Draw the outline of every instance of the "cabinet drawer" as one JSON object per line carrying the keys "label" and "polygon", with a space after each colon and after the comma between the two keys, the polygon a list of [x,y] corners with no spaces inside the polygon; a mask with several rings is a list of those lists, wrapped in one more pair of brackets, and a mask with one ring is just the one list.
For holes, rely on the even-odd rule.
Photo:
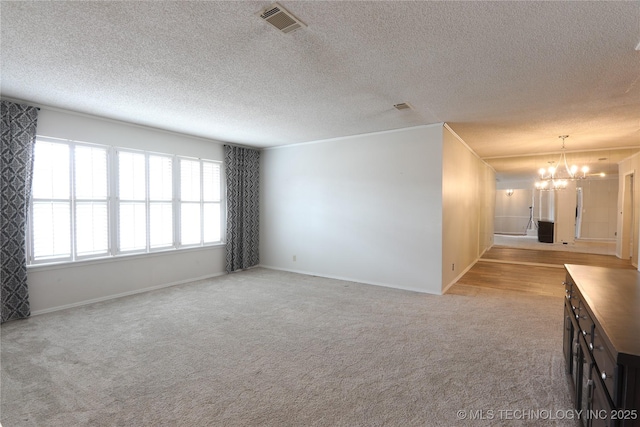
{"label": "cabinet drawer", "polygon": [[593,349],[592,353],[597,367],[598,373],[608,392],[610,398],[615,405],[617,405],[621,402],[617,402],[618,397],[615,388],[617,384],[616,378],[617,374],[617,365],[606,347],[599,329],[595,327],[593,334]]}
{"label": "cabinet drawer", "polygon": [[593,337],[594,323],[588,313],[585,306],[583,301],[580,301],[579,305],[575,312],[578,322],[580,331],[583,336],[585,340],[588,344],[593,342]]}

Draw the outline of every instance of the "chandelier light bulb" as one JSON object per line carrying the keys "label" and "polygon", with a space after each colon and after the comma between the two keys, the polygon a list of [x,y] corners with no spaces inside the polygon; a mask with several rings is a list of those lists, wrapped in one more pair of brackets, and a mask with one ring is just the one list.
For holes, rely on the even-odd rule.
{"label": "chandelier light bulb", "polygon": [[[568,188],[568,181],[587,179],[587,173],[590,168],[586,166],[580,167],[574,164],[570,168],[566,155],[565,140],[570,135],[560,135],[559,137],[562,141],[562,145],[559,158],[557,162],[548,161],[551,166],[547,168],[542,168],[537,171],[540,176],[539,181],[535,183],[535,188],[541,190],[560,190]],[[578,171],[582,171],[582,175],[578,175]]]}
{"label": "chandelier light bulb", "polygon": [[548,185],[548,182],[546,181],[540,181],[535,183],[536,188],[542,190],[546,189]]}

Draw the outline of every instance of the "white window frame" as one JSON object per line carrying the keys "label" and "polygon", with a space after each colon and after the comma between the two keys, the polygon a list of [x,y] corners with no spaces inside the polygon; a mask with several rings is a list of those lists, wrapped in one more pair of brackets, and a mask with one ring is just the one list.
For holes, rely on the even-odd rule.
{"label": "white window frame", "polygon": [[[101,258],[110,255],[111,240],[110,239],[110,214],[111,210],[110,205],[111,202],[109,180],[110,168],[110,150],[108,146],[77,141],[41,136],[37,136],[36,140],[49,143],[62,144],[67,146],[69,150],[69,196],[67,199],[53,198],[34,198],[32,191],[29,203],[29,211],[27,227],[27,265],[33,265],[81,261],[86,259]],[[82,255],[77,255],[77,228],[76,209],[78,202],[76,195],[76,166],[75,162],[76,146],[104,149],[106,153],[107,188],[106,199],[81,199],[79,203],[92,201],[99,202],[106,202],[107,208],[107,251],[92,254]],[[70,254],[67,256],[55,256],[37,259],[36,260],[33,234],[34,232],[34,204],[40,201],[68,202],[70,211],[69,216],[69,244]]]}
{"label": "white window frame", "polygon": [[[99,258],[111,255],[112,240],[111,239],[111,215],[112,196],[110,184],[112,156],[112,151],[110,147],[102,145],[76,142],[74,140],[74,148],[71,160],[73,161],[72,171],[72,209],[71,213],[72,219],[72,260],[77,261],[86,259]],[[75,190],[75,181],[77,177],[75,163],[75,147],[81,146],[104,149],[106,152],[106,181],[107,185],[106,192],[107,222],[107,248],[105,252],[83,255],[77,255],[77,214],[76,209],[78,202]],[[102,201],[102,199],[80,199],[80,202]]]}
{"label": "white window frame", "polygon": [[[176,156],[168,154],[145,151],[126,148],[115,148],[115,158],[117,164],[116,168],[117,172],[114,184],[117,189],[115,217],[117,220],[117,226],[114,231],[115,242],[117,242],[115,250],[115,255],[148,253],[178,248],[176,236],[176,222],[175,218],[176,212],[176,173],[175,169],[176,161]],[[150,195],[150,175],[149,160],[151,156],[170,158],[172,163],[172,197],[170,201],[172,208],[172,242],[168,245],[156,247],[151,247],[151,235],[150,231],[151,217],[151,210],[150,208],[152,203],[161,202],[158,200],[151,200]],[[145,213],[145,247],[138,249],[123,250],[121,246],[120,237],[120,207],[121,203],[139,203],[144,205]],[[122,200],[119,185],[119,175],[120,169],[119,154],[120,152],[142,155],[144,158],[144,200]]]}
{"label": "white window frame", "polygon": [[[175,188],[178,193],[178,199],[176,204],[175,215],[177,215],[176,228],[176,233],[177,237],[176,242],[177,247],[182,248],[213,245],[224,243],[226,219],[225,216],[225,207],[224,203],[226,187],[224,180],[224,167],[223,162],[205,159],[182,156],[177,156],[176,166],[178,170],[174,175],[178,181]],[[182,160],[198,162],[199,166],[200,193],[198,201],[190,200],[186,201],[182,198],[180,183]],[[181,215],[183,203],[194,204],[198,204],[200,213],[200,243],[182,244],[182,220]],[[220,232],[220,241],[216,242],[204,242],[204,236],[205,232],[204,223],[205,219],[204,214],[204,206],[207,204],[215,204],[219,206],[220,212],[220,222],[219,226]],[[216,201],[205,201],[204,192],[204,179],[203,166],[205,163],[216,164],[219,168],[220,190],[220,198]]]}
{"label": "white window frame", "polygon": [[[26,236],[27,256],[27,266],[72,263],[88,260],[107,259],[133,255],[151,254],[161,252],[219,246],[225,244],[226,210],[225,200],[226,190],[224,163],[221,161],[134,149],[37,135],[35,141],[40,141],[65,144],[69,146],[70,156],[70,207],[71,211],[70,256],[34,259],[34,241],[33,194],[30,200],[30,205]],[[75,147],[80,145],[107,149],[107,238],[108,250],[104,253],[84,255],[80,256],[76,254],[75,181]],[[137,250],[120,251],[119,232],[119,212],[120,200],[119,196],[118,155],[120,151],[145,155],[145,194],[146,248]],[[173,240],[171,245],[152,248],[150,242],[150,204],[158,202],[168,202],[164,200],[151,200],[149,181],[149,156],[157,156],[170,158],[172,163],[172,194],[171,203],[173,228],[172,232]],[[180,210],[181,206],[180,193],[180,159],[197,160],[200,166],[200,242],[186,245],[181,244],[180,230],[181,226]],[[220,175],[220,199],[216,202],[204,201],[203,192],[203,163],[218,164]],[[204,206],[207,202],[219,204],[220,214],[220,240],[215,242],[204,242]]]}

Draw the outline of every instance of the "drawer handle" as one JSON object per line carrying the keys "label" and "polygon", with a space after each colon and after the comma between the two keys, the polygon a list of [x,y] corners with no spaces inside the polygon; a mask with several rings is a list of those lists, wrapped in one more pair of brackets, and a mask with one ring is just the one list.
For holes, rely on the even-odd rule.
{"label": "drawer handle", "polygon": [[584,335],[585,337],[591,334],[589,333],[585,330],[582,330],[583,337]]}
{"label": "drawer handle", "polygon": [[607,379],[612,377],[610,376],[608,376],[604,370],[601,375],[602,380],[606,380]]}
{"label": "drawer handle", "polygon": [[593,351],[594,349],[593,343],[589,343],[589,345],[588,345],[590,350]]}

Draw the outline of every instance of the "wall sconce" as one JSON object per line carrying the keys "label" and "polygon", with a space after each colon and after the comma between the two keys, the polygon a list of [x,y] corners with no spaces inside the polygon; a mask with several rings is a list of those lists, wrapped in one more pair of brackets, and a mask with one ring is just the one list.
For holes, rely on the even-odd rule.
{"label": "wall sconce", "polygon": [[506,195],[509,197],[513,195],[514,191],[513,189],[507,189],[506,191]]}

